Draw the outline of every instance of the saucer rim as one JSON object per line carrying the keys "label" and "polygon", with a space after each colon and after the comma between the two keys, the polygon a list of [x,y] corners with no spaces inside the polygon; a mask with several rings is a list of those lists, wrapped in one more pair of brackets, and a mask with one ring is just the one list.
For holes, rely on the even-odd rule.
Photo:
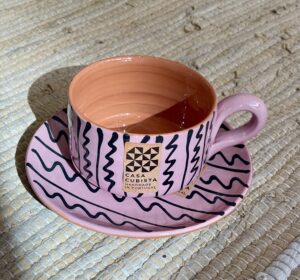
{"label": "saucer rim", "polygon": [[[245,196],[249,191],[253,176],[253,169],[251,155],[245,143],[240,144],[244,144],[244,148],[249,158],[249,173],[246,184],[249,186],[239,194],[243,195],[243,199],[239,198],[235,201],[237,205],[225,208],[223,216],[215,216],[204,222],[178,229],[164,230],[159,231],[155,230],[150,232],[146,232],[131,230],[119,229],[97,224],[80,218],[76,215],[64,211],[49,199],[44,199],[43,195],[37,192],[30,174],[29,169],[26,165],[28,157],[34,138],[44,123],[50,120],[55,116],[65,110],[60,110],[42,123],[36,130],[32,136],[26,151],[25,164],[26,175],[31,188],[37,197],[40,203],[64,219],[76,225],[92,231],[114,236],[130,238],[145,239],[170,237],[193,232],[207,227],[215,223],[228,216],[237,209],[240,204],[245,198]],[[230,130],[233,127],[225,121],[224,123]],[[140,200],[153,199],[152,197],[141,197]],[[130,196],[126,199],[132,199]]]}

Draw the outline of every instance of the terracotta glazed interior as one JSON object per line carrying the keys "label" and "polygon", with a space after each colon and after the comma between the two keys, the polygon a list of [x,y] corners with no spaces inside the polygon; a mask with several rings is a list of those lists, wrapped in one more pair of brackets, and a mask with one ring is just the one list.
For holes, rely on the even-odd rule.
{"label": "terracotta glazed interior", "polygon": [[165,133],[182,130],[195,125],[205,119],[212,110],[215,102],[215,97],[212,89],[205,79],[189,68],[181,64],[163,59],[152,57],[131,56],[133,57],[118,57],[100,61],[86,68],[75,77],[71,84],[69,98],[74,110],[82,117],[97,125],[114,130],[125,132],[142,134]]}

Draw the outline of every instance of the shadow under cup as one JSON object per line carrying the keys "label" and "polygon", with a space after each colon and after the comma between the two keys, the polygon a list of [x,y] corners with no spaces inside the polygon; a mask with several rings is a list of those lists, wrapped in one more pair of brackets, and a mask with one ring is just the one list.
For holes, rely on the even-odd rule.
{"label": "shadow under cup", "polygon": [[132,56],[128,57],[117,57],[97,62],[82,70],[72,83],[70,88],[69,99],[74,111],[82,118],[100,127],[124,133],[143,134],[159,134],[176,132],[197,125],[207,118],[214,108],[216,100],[213,89],[203,77],[191,69],[179,63],[160,58],[143,56]]}

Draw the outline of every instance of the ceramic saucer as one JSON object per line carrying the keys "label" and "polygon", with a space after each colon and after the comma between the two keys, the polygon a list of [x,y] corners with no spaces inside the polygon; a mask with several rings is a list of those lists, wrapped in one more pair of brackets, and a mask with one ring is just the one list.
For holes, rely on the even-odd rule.
{"label": "ceramic saucer", "polygon": [[78,225],[103,233],[121,236],[141,238],[171,236],[189,232],[203,228],[219,220],[232,212],[242,200],[248,190],[252,173],[249,153],[243,144],[228,148],[212,156],[208,162],[202,176],[186,196],[175,194],[154,198],[132,198],[118,196],[102,190],[98,187],[90,184],[77,173],[71,163],[68,146],[68,138],[67,115],[65,109],[45,122],[36,132],[29,145],[26,158],[26,169],[28,178],[33,190],[41,201],[49,208],[64,218]]}

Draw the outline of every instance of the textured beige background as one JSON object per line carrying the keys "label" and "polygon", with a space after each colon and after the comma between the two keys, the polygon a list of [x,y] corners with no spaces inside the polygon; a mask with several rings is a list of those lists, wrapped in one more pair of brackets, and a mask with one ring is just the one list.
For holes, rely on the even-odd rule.
{"label": "textured beige background", "polygon": [[[0,172],[0,279],[192,279],[244,279],[255,278],[257,272],[263,272],[299,234],[300,228],[300,57],[300,1],[268,0],[188,1],[170,0],[140,1],[136,0],[122,1],[41,1],[1,0],[0,5]],[[269,121],[263,132],[248,145],[253,159],[254,173],[252,189],[240,207],[230,216],[204,230],[176,237],[153,240],[140,240],[111,237],[83,229],[67,222],[38,203],[26,190],[27,185],[24,174],[24,154],[30,137],[41,122],[66,105],[67,86],[71,78],[82,66],[98,59],[121,54],[146,54],[162,56],[183,62],[205,75],[216,88],[220,98],[236,92],[251,92],[264,99],[269,109]],[[248,115],[231,118],[235,125],[244,122]],[[290,279],[300,279],[300,267],[292,271]]]}

